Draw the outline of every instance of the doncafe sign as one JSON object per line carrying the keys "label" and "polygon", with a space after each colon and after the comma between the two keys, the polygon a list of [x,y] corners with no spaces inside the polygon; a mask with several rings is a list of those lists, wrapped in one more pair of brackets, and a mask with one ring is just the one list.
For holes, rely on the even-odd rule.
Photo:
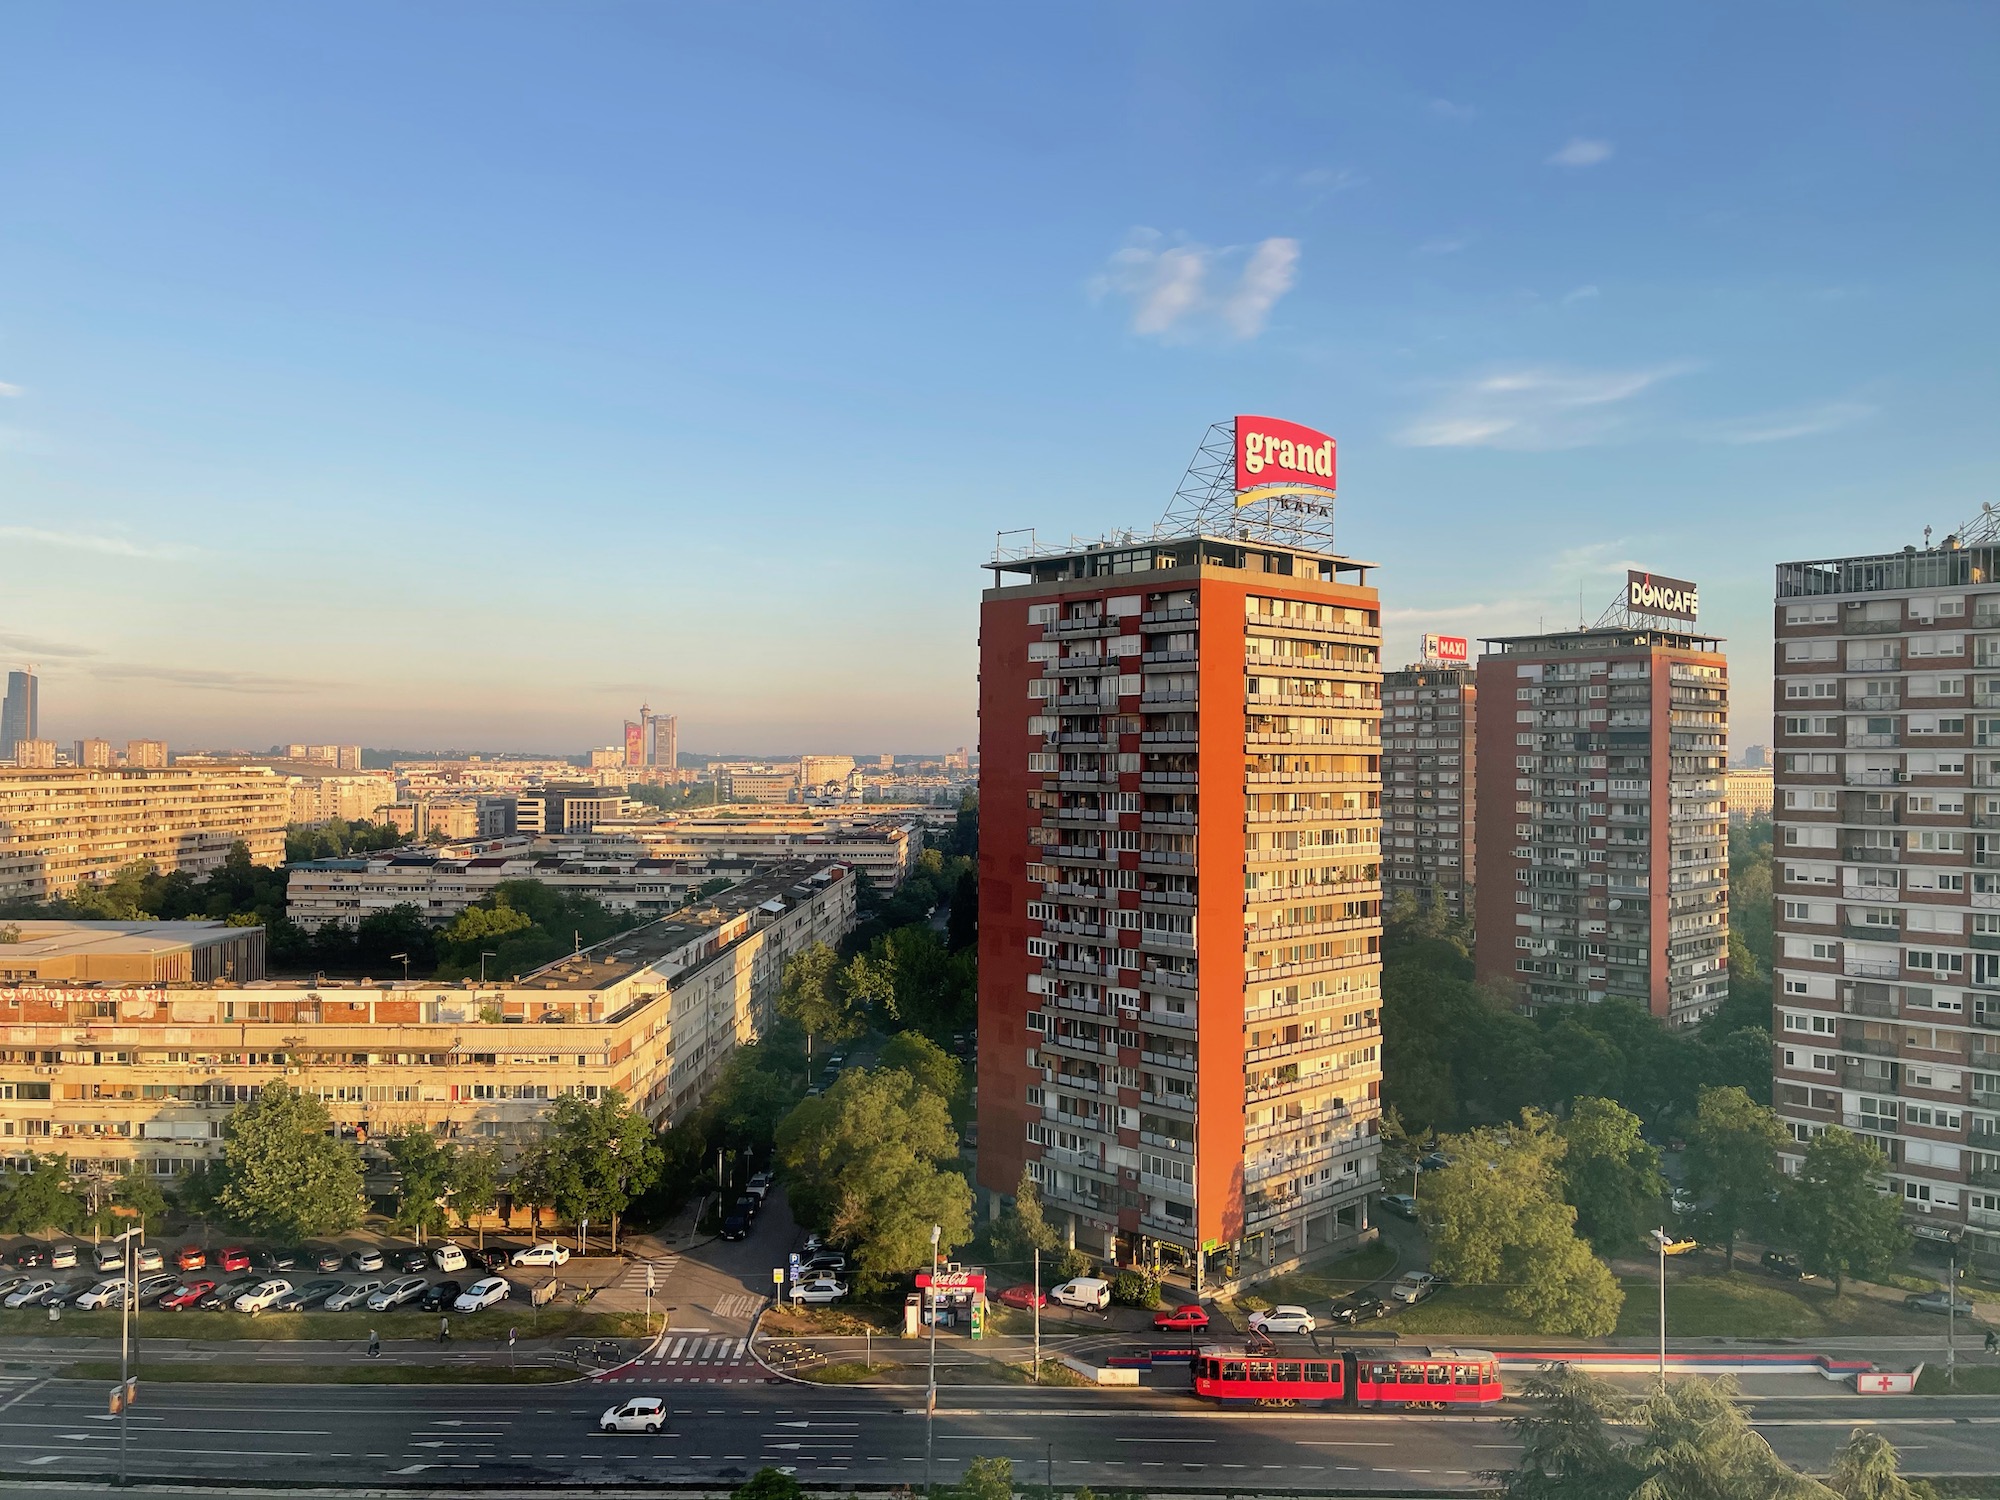
{"label": "doncafe sign", "polygon": [[1235,419],[1237,507],[1279,496],[1307,492],[1331,497],[1335,492],[1336,446],[1334,438],[1301,425],[1263,416],[1240,415]]}

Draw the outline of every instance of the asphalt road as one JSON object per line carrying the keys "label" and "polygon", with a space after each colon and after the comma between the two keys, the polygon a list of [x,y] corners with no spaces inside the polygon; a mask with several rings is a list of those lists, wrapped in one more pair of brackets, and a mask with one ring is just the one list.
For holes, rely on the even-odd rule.
{"label": "asphalt road", "polygon": [[[129,1474],[253,1484],[276,1477],[351,1485],[718,1483],[738,1482],[760,1466],[790,1466],[807,1482],[916,1484],[925,1474],[926,1425],[921,1394],[776,1384],[678,1387],[346,1387],[150,1385],[131,1416]],[[1028,1480],[1050,1465],[1059,1484],[1101,1487],[1249,1487],[1265,1491],[1347,1488],[1395,1493],[1464,1488],[1483,1470],[1510,1467],[1518,1452],[1498,1413],[1411,1416],[1214,1410],[1170,1391],[950,1390],[942,1396],[932,1441],[935,1478],[956,1479],[974,1456],[1005,1455]],[[1816,1469],[1859,1420],[1879,1421],[1915,1472],[1990,1472],[2000,1465],[2000,1400],[1982,1397],[1875,1399],[1851,1398],[1760,1403],[1757,1424],[1785,1459]],[[0,1406],[0,1472],[23,1479],[101,1478],[116,1473],[120,1423],[106,1413],[103,1384],[49,1381],[22,1387]],[[671,1425],[659,1436],[599,1435],[595,1419],[608,1404],[638,1394],[660,1394],[670,1402]]]}

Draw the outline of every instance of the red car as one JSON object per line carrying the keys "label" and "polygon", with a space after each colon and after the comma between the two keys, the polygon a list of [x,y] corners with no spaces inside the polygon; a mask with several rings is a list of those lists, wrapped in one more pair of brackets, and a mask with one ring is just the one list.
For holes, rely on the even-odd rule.
{"label": "red car", "polygon": [[217,1282],[205,1279],[185,1282],[161,1297],[155,1306],[163,1310],[186,1310],[196,1307],[202,1299],[214,1291]]}
{"label": "red car", "polygon": [[1184,1331],[1197,1331],[1207,1329],[1211,1320],[1203,1307],[1197,1304],[1187,1304],[1170,1311],[1163,1311],[1156,1314],[1153,1320],[1153,1328],[1161,1330]]}
{"label": "red car", "polygon": [[206,1251],[202,1248],[193,1244],[181,1247],[175,1258],[176,1268],[182,1271],[191,1271],[203,1269],[206,1265]]}
{"label": "red car", "polygon": [[1025,1310],[1049,1305],[1047,1293],[1038,1293],[1032,1285],[1024,1284],[1005,1289],[999,1296],[1000,1302],[1005,1306]]}
{"label": "red car", "polygon": [[220,1253],[219,1261],[221,1269],[228,1273],[248,1271],[250,1267],[250,1258],[247,1250],[242,1247],[226,1247]]}

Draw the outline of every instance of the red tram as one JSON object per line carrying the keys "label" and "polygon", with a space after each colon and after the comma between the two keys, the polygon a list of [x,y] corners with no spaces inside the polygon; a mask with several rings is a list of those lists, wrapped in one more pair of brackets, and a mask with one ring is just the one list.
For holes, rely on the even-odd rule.
{"label": "red tram", "polygon": [[1367,1408],[1437,1409],[1497,1404],[1504,1396],[1496,1357],[1491,1352],[1471,1349],[1394,1346],[1331,1351],[1309,1357],[1239,1346],[1206,1346],[1197,1350],[1191,1363],[1193,1394],[1225,1404]]}

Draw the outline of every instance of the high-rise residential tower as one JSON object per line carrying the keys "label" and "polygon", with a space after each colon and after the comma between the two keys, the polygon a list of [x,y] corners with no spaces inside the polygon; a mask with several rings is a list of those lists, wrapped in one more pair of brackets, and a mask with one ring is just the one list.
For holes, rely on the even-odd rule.
{"label": "high-rise residential tower", "polygon": [[1480,981],[1513,992],[1529,1007],[1631,998],[1668,1025],[1689,1025],[1717,1009],[1728,996],[1727,828],[1723,781],[1727,736],[1728,669],[1719,639],[1693,633],[1690,602],[1687,630],[1662,628],[1643,610],[1594,628],[1488,640],[1478,667],[1478,892],[1476,964]]}
{"label": "high-rise residential tower", "polygon": [[1860,1133],[1886,1155],[1891,1183],[1923,1236],[1958,1239],[1989,1265],[2000,1264],[2000,833],[2000,702],[2000,530],[1987,521],[1975,533],[1931,547],[1779,565],[1775,600],[1774,1103],[1794,1141],[1785,1164],[1794,1171],[1810,1138],[1835,1124]]}
{"label": "high-rise residential tower", "polygon": [[1385,896],[1405,893],[1424,904],[1435,899],[1451,917],[1470,917],[1476,876],[1475,673],[1467,661],[1467,642],[1461,638],[1428,636],[1426,661],[1385,675],[1383,691],[1383,867]]}
{"label": "high-rise residential tower", "polygon": [[17,743],[39,739],[38,698],[38,681],[32,668],[10,671],[7,675],[5,696],[0,701],[0,761],[14,760]]}
{"label": "high-rise residential tower", "polygon": [[651,756],[650,765],[672,771],[677,767],[677,715],[652,715]]}
{"label": "high-rise residential tower", "polygon": [[1380,620],[1370,567],[1331,550],[1332,440],[1263,418],[1215,426],[1166,520],[1151,536],[1000,551],[982,604],[980,699],[980,1186],[992,1195],[1013,1195],[1024,1168],[1038,1185],[1046,1213],[1089,1252],[1215,1284],[1260,1273],[1364,1229],[1376,1167],[1380,1066]]}

